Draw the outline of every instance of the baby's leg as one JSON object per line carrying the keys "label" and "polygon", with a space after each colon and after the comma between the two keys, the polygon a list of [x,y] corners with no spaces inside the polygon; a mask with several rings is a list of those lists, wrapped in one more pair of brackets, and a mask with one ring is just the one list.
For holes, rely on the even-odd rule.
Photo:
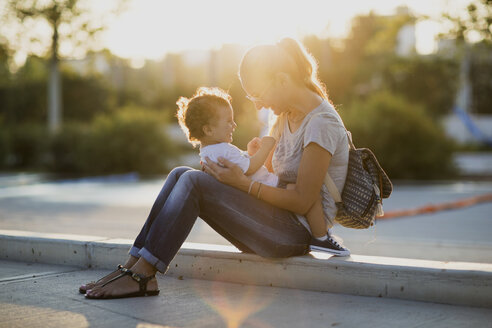
{"label": "baby's leg", "polygon": [[[325,236],[327,232],[327,228],[321,201],[321,197],[318,197],[317,201],[313,205],[309,210],[305,216],[310,226],[313,237],[321,237]],[[286,189],[291,190],[295,189],[295,184],[288,184]]]}

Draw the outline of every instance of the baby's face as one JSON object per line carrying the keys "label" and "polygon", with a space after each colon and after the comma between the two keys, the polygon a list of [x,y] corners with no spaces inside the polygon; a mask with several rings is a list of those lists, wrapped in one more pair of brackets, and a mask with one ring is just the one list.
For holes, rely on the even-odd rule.
{"label": "baby's face", "polygon": [[237,126],[233,118],[233,109],[229,106],[221,106],[216,109],[216,117],[210,124],[212,131],[212,135],[211,137],[215,142],[219,143],[223,142],[230,143],[232,142],[232,134]]}

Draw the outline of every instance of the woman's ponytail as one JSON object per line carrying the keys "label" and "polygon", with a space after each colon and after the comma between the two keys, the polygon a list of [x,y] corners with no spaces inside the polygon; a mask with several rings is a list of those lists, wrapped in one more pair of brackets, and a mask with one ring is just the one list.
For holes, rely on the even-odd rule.
{"label": "woman's ponytail", "polygon": [[327,92],[325,87],[318,77],[318,65],[314,57],[308,53],[304,46],[297,41],[291,38],[282,38],[277,44],[277,46],[283,49],[294,61],[297,71],[292,72],[303,84],[323,98],[328,100]]}

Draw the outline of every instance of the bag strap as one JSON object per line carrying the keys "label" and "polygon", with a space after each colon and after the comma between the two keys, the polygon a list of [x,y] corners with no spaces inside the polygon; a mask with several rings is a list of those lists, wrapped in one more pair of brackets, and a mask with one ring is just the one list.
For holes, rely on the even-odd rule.
{"label": "bag strap", "polygon": [[[341,203],[342,199],[339,191],[329,173],[327,172],[324,179],[324,183],[326,186],[328,190],[334,199],[336,203]],[[354,143],[353,145],[352,137],[351,133],[345,128],[346,133],[347,135],[349,146],[350,148],[355,150],[356,149]],[[310,118],[310,120],[317,116],[324,114],[326,113],[322,112],[314,115]]]}
{"label": "bag strap", "polygon": [[329,174],[328,175],[328,171],[324,179],[324,183],[326,186],[328,190],[334,199],[336,203],[341,203],[342,201],[340,193],[333,180]]}
{"label": "bag strap", "polygon": [[356,148],[354,144],[352,139],[352,135],[350,131],[346,130],[348,139],[348,141],[350,149],[355,150],[356,150]]}

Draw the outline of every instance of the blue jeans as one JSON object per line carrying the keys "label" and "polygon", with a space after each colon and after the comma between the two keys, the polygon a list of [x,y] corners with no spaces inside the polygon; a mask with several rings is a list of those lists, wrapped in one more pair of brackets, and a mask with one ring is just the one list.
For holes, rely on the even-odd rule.
{"label": "blue jeans", "polygon": [[309,252],[308,245],[311,237],[309,232],[299,221],[294,213],[271,205],[252,196],[242,191],[220,182],[205,172],[186,167],[177,167],[171,171],[155,201],[148,217],[129,253],[136,257],[142,257],[159,271],[163,273],[167,271],[172,260],[189,234],[198,216],[241,251],[274,258],[304,255]]}

